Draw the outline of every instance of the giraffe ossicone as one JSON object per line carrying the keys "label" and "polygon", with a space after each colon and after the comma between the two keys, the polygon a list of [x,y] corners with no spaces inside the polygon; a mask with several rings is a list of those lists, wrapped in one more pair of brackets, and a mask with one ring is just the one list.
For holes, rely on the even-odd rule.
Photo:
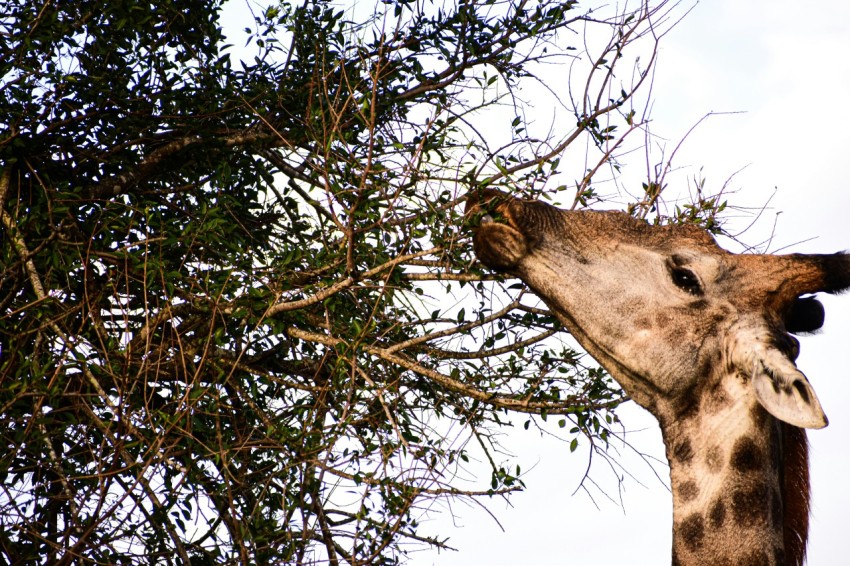
{"label": "giraffe ossicone", "polygon": [[790,333],[813,332],[823,325],[823,307],[812,295],[819,292],[838,292],[850,287],[850,256],[843,254],[738,255],[722,249],[708,232],[690,225],[653,226],[620,212],[566,211],[538,201],[524,201],[490,189],[469,195],[466,209],[473,225],[475,254],[485,266],[520,277],[549,307],[581,345],[618,381],[628,395],[658,418],[669,462],[674,503],[673,563],[684,565],[752,564],[767,565],[802,564],[805,554],[809,506],[808,458],[804,428],[822,428],[828,421],[811,384],[795,364],[800,344]]}

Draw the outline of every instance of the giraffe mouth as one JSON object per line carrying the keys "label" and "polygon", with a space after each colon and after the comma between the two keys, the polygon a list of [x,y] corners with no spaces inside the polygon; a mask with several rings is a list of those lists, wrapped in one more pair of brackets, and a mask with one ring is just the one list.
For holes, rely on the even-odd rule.
{"label": "giraffe mouth", "polygon": [[468,222],[474,230],[488,224],[497,224],[510,225],[516,229],[517,228],[511,214],[511,207],[521,202],[516,199],[501,192],[490,189],[484,189],[474,193],[470,193],[467,197],[464,214]]}
{"label": "giraffe mouth", "polygon": [[473,246],[477,257],[486,267],[499,272],[512,272],[516,270],[519,263],[530,251],[529,240],[518,225],[514,217],[514,208],[521,205],[519,201],[497,191],[486,189],[470,195],[467,200],[465,214],[473,232]]}

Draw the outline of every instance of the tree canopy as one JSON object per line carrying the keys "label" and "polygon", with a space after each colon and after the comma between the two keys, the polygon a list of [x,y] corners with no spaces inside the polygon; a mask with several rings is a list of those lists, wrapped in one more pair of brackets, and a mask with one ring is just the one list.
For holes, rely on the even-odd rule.
{"label": "tree canopy", "polygon": [[[385,1],[365,8],[318,0],[267,3],[84,1],[41,3],[7,0],[0,16],[0,432],[0,556],[9,563],[93,564],[178,563],[396,564],[413,548],[450,546],[445,533],[427,532],[419,522],[438,500],[449,497],[488,498],[521,489],[520,470],[504,463],[496,434],[517,413],[527,413],[526,427],[551,417],[574,448],[579,441],[605,448],[623,395],[614,382],[560,334],[555,319],[516,282],[487,272],[474,261],[461,205],[468,191],[487,186],[586,207],[599,199],[597,179],[615,180],[629,133],[645,131],[646,107],[635,95],[648,86],[657,43],[672,20],[669,6],[643,4],[602,15],[572,0]],[[629,210],[658,222],[663,172],[644,182]],[[716,200],[706,199],[670,215],[715,227]],[[488,462],[491,473],[472,488],[457,477],[471,457]],[[245,30],[230,25],[236,14],[250,14]]]}

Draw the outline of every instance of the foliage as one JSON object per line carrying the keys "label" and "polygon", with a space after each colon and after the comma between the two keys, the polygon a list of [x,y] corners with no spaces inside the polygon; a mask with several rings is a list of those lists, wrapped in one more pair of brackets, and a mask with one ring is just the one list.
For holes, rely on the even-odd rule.
{"label": "foliage", "polygon": [[[591,182],[616,161],[627,135],[646,124],[632,98],[649,74],[665,8],[644,5],[603,18],[571,1],[384,2],[366,14],[321,0],[254,6],[195,1],[37,3],[8,0],[0,20],[0,212],[2,240],[0,271],[0,429],[4,448],[0,460],[0,554],[10,563],[397,563],[415,546],[446,547],[445,535],[424,533],[418,522],[435,501],[447,497],[490,497],[520,489],[519,471],[500,462],[495,434],[518,411],[535,419],[557,414],[573,450],[579,436],[604,447],[622,394],[601,370],[583,365],[581,355],[555,335],[558,323],[514,282],[483,272],[473,261],[460,205],[467,190],[486,185],[535,194],[574,195],[574,207],[599,198]],[[539,128],[524,97],[554,101],[570,118]],[[585,148],[577,182],[553,188],[567,147]],[[492,475],[470,490],[456,475],[472,457],[489,461]],[[254,16],[244,36],[223,29],[229,18],[252,8]],[[628,47],[645,40],[644,64],[619,69]],[[586,49],[591,30],[602,43]],[[585,74],[569,82],[569,69]]]}

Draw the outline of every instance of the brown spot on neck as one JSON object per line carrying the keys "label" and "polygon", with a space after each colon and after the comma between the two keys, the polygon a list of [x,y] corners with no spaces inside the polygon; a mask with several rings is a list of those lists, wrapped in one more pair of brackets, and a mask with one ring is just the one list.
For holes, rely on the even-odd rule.
{"label": "brown spot on neck", "polygon": [[744,436],[737,440],[733,448],[731,459],[731,465],[734,470],[743,474],[752,473],[764,468],[765,465],[763,452],[753,439],[752,437]]}
{"label": "brown spot on neck", "polygon": [[736,525],[747,528],[768,526],[771,516],[769,503],[772,496],[772,487],[763,481],[743,482],[742,486],[733,488],[731,492],[731,507],[733,519]]}
{"label": "brown spot on neck", "polygon": [[698,513],[694,513],[683,520],[679,527],[682,540],[686,548],[691,552],[699,550],[703,544],[705,536],[705,529],[703,516]]}
{"label": "brown spot on neck", "polygon": [[687,464],[692,460],[694,453],[690,440],[685,439],[675,444],[672,451],[672,457],[678,464]]}
{"label": "brown spot on neck", "polygon": [[726,506],[722,499],[717,499],[713,504],[709,512],[709,519],[711,528],[718,529],[723,526],[726,518]]}
{"label": "brown spot on neck", "polygon": [[678,490],[678,494],[680,498],[683,502],[688,502],[694,500],[699,494],[700,490],[696,483],[692,480],[689,480],[682,483]]}

